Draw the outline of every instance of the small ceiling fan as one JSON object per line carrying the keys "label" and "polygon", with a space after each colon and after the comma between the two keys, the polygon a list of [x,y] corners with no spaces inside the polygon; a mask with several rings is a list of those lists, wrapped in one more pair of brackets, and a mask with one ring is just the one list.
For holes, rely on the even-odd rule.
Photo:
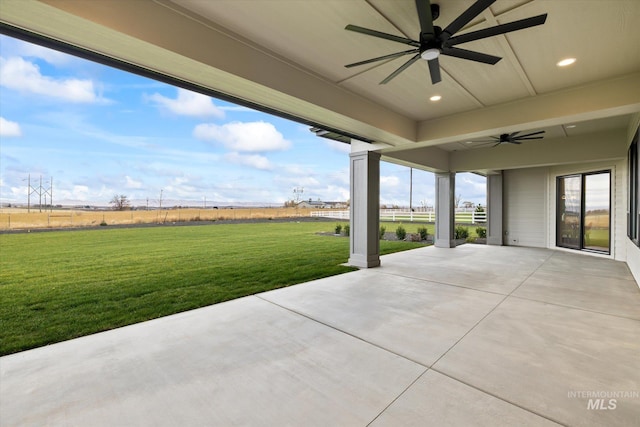
{"label": "small ceiling fan", "polygon": [[478,141],[476,142],[484,142],[495,143],[494,147],[505,144],[520,144],[526,140],[532,140],[543,139],[543,136],[534,136],[537,135],[541,135],[545,133],[545,130],[520,135],[520,131],[511,133],[509,134],[505,133],[500,135],[499,137],[491,136],[491,139]]}
{"label": "small ceiling fan", "polygon": [[441,79],[439,60],[440,54],[493,65],[500,61],[500,57],[454,47],[455,45],[524,29],[545,23],[547,14],[540,15],[455,36],[456,33],[492,4],[496,0],[478,0],[444,29],[433,25],[433,21],[439,17],[439,5],[431,4],[429,0],[415,0],[416,7],[421,29],[418,40],[414,40],[354,25],[347,25],[344,29],[408,45],[411,49],[374,58],[345,65],[348,68],[399,57],[411,54],[416,54],[383,80],[379,84],[386,84],[410,66],[421,58],[427,60],[429,68],[432,84],[440,83]]}

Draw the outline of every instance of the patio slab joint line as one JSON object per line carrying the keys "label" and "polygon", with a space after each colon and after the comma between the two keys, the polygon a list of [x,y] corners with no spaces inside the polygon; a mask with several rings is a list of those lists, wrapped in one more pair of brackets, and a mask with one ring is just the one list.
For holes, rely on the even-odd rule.
{"label": "patio slab joint line", "polygon": [[358,336],[346,331],[321,321],[312,317],[308,315],[284,306],[277,303],[264,298],[258,295],[253,295],[258,298],[264,301],[274,305],[290,312],[306,318],[312,321],[329,328],[344,334],[389,353],[414,363],[427,369],[430,367],[418,361],[412,359],[406,356],[372,342],[366,340]]}
{"label": "patio slab joint line", "polygon": [[[412,280],[416,280],[438,285],[449,286],[469,290],[491,294],[495,295],[506,296],[510,296],[499,292],[483,289],[479,289],[459,284],[448,283],[443,281],[439,281],[430,279],[419,278],[414,276],[409,276],[397,273],[389,273],[381,271],[380,274],[382,274],[394,277],[400,277]],[[527,277],[525,280],[529,278]]]}
{"label": "patio slab joint line", "polygon": [[640,319],[626,316],[619,315],[615,314],[592,310],[586,308],[561,304],[555,302],[551,302],[543,300],[514,295],[507,295],[517,299],[536,302],[563,308],[577,310],[601,315],[610,316],[633,321],[640,322]]}
{"label": "patio slab joint line", "polygon": [[425,368],[425,370],[413,381],[397,396],[381,411],[368,423],[367,422],[367,427],[371,425],[374,422],[391,406],[411,388],[417,381],[421,379],[430,368]]}
{"label": "patio slab joint line", "polygon": [[516,403],[494,394],[488,391],[478,387],[470,383],[466,382],[454,377],[451,375],[441,371],[436,368],[430,367],[431,370],[447,377],[455,381],[465,385],[487,395],[491,396],[508,404],[540,417],[562,426],[567,426],[562,422],[554,419],[546,415],[542,414]]}
{"label": "patio slab joint line", "polygon": [[494,307],[479,320],[461,337],[452,345],[436,360],[431,364],[432,368],[434,366],[444,357],[461,341],[470,333],[477,328],[479,324],[496,310],[507,298],[511,297],[514,292],[518,289],[534,274],[553,256],[553,252],[543,261],[528,275],[522,280],[520,284],[513,289],[507,295],[501,294],[505,296]]}

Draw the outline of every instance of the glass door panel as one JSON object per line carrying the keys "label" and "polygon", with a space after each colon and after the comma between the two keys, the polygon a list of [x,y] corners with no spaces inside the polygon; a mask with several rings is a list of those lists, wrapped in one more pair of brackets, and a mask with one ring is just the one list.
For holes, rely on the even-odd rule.
{"label": "glass door panel", "polygon": [[610,173],[601,173],[585,175],[584,188],[584,249],[609,252],[610,248]]}
{"label": "glass door panel", "polygon": [[580,249],[581,245],[580,239],[581,233],[581,217],[582,195],[581,186],[582,176],[568,176],[558,178],[558,203],[557,220],[558,224],[557,239],[557,245],[571,248]]}

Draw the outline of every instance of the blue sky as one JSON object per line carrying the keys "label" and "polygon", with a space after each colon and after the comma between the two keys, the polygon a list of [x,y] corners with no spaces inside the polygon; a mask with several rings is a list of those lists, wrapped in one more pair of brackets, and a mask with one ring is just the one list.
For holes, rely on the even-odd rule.
{"label": "blue sky", "polygon": [[[293,198],[293,188],[303,187],[303,199],[342,201],[349,199],[349,145],[316,137],[307,126],[188,91],[4,36],[0,36],[0,202],[5,203],[26,203],[28,174],[35,182],[42,175],[45,189],[53,177],[54,204],[107,205],[114,194],[125,194],[137,205],[157,206],[162,191],[163,206],[183,205],[218,204],[228,205],[247,203],[279,205]],[[409,168],[383,162],[381,166],[381,204],[409,206]],[[413,206],[434,205],[434,178],[432,173],[413,170]],[[455,191],[465,200],[485,204],[485,179],[471,174],[459,174]]]}

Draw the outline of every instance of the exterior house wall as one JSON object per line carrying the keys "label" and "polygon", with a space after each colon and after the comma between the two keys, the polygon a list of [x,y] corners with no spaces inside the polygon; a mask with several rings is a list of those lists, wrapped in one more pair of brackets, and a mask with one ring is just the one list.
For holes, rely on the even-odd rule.
{"label": "exterior house wall", "polygon": [[[612,178],[611,195],[611,253],[608,257],[623,261],[627,260],[628,247],[626,233],[627,166],[625,158],[620,160],[546,167],[508,170],[504,172],[504,245],[542,247],[563,250],[573,250],[556,247],[556,177],[565,175],[603,170],[610,170]],[[640,278],[640,248],[636,248],[633,253]]]}
{"label": "exterior house wall", "polygon": [[[626,237],[626,229],[625,231],[626,262],[639,286],[640,286],[640,248],[628,237]],[[629,146],[636,134],[640,129],[640,113],[638,113],[633,116],[628,128],[627,139],[627,146]],[[627,212],[629,210],[628,197],[628,187],[625,187],[626,191],[623,195],[627,201],[627,203],[625,207]],[[628,174],[624,181],[626,186],[629,184]]]}
{"label": "exterior house wall", "polygon": [[516,169],[504,171],[503,187],[504,195],[503,206],[504,244],[514,246],[547,247],[548,225],[547,191],[548,167]]}
{"label": "exterior house wall", "polygon": [[626,236],[624,240],[626,245],[626,260],[627,264],[639,287],[640,287],[640,249],[632,240],[627,237]]}

